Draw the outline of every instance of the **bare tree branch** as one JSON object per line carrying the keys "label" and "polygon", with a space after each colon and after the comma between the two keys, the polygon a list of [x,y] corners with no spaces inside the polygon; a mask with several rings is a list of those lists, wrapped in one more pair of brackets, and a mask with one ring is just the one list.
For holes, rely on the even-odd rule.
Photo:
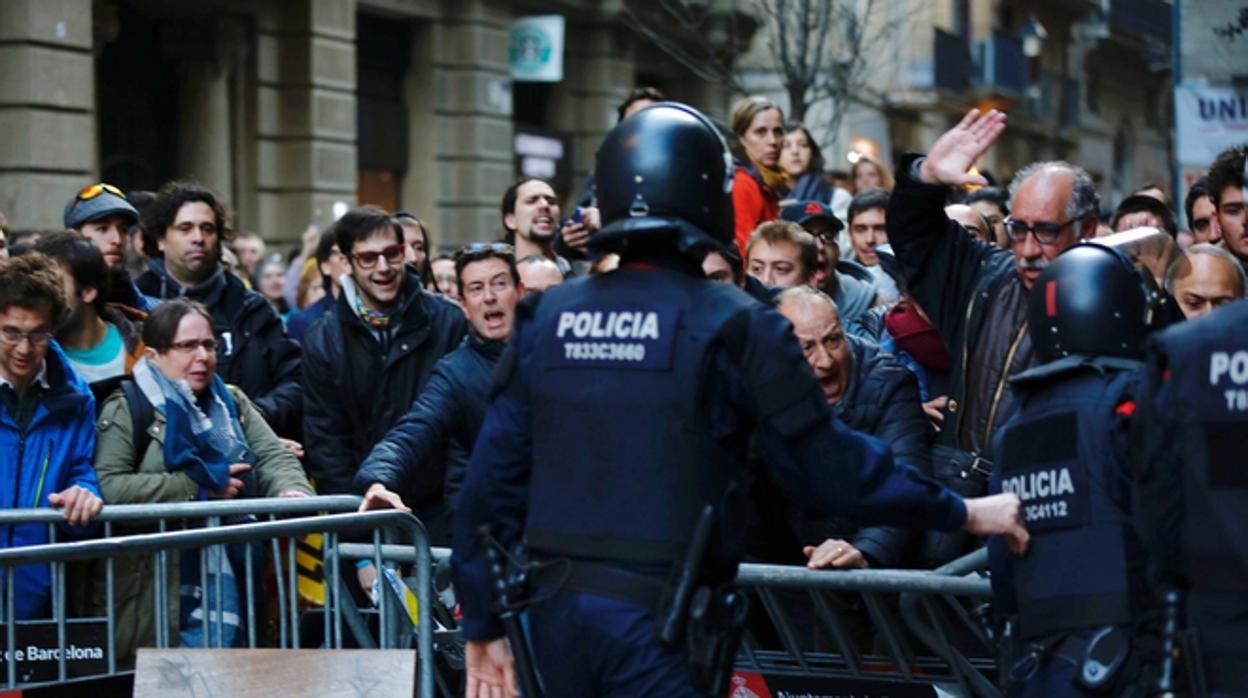
{"label": "bare tree branch", "polygon": [[742,5],[704,0],[624,0],[624,15],[640,34],[699,78],[745,93],[737,60],[753,40],[763,39],[770,68],[789,97],[789,115],[796,119],[807,119],[813,105],[827,105],[828,118],[820,120],[826,133],[837,134],[846,112],[856,103],[887,104],[887,94],[869,81],[871,62],[904,48],[899,32],[909,16],[899,17],[897,8],[882,0],[743,0]]}

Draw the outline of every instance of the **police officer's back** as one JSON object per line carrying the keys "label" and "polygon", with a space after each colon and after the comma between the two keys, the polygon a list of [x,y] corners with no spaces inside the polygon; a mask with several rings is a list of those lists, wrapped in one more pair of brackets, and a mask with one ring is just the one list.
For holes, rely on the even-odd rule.
{"label": "police officer's back", "polygon": [[1080,244],[1060,255],[1038,278],[1029,309],[1030,331],[1040,364],[1011,380],[1022,407],[993,442],[993,490],[1018,493],[1033,542],[1027,557],[1010,556],[992,543],[993,583],[999,612],[1017,618],[1013,634],[1022,642],[1015,662],[1004,668],[1019,695],[1078,695],[1098,683],[1118,696],[1139,677],[1141,654],[1127,651],[1140,641],[1132,626],[1150,603],[1143,580],[1144,556],[1131,525],[1131,489],[1128,458],[1129,426],[1141,373],[1144,342],[1165,299],[1125,253],[1101,244]]}
{"label": "police officer's back", "polygon": [[[1162,590],[1175,589],[1185,594],[1185,626],[1199,640],[1187,650],[1199,649],[1205,681],[1213,695],[1248,695],[1248,528],[1248,463],[1245,459],[1248,428],[1248,301],[1239,301],[1158,334],[1150,344],[1147,394],[1141,402],[1142,456],[1137,460],[1141,532],[1150,556],[1150,577]],[[1184,681],[1196,675],[1187,666]]]}
{"label": "police officer's back", "polygon": [[[490,601],[491,585],[481,527],[486,525],[504,550],[524,537],[537,564],[530,570],[537,587],[529,612],[535,658],[551,695],[699,695],[707,686],[690,667],[684,644],[655,640],[673,602],[671,579],[697,549],[706,557],[693,571],[700,586],[715,587],[730,582],[737,562],[746,446],[752,436],[780,486],[829,513],[852,513],[863,521],[1013,532],[1025,546],[1014,497],[967,503],[909,468],[893,468],[885,446],[835,424],[785,319],[736,288],[703,279],[699,263],[707,246],[732,242],[731,161],[720,135],[703,115],[683,105],[665,104],[649,108],[617,125],[598,152],[596,192],[606,226],[590,240],[599,252],[619,252],[621,269],[560,285],[522,303],[511,345],[500,369],[498,394],[487,415],[464,483],[454,541],[457,590],[462,601],[470,684],[501,685],[510,662]],[[695,546],[709,507],[715,513],[710,546]]]}

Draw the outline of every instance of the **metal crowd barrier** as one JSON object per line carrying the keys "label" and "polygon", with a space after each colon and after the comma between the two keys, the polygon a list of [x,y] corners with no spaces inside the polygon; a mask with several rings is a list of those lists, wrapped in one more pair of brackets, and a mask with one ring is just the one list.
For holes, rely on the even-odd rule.
{"label": "metal crowd barrier", "polygon": [[760,675],[770,686],[787,684],[787,692],[795,694],[814,686],[852,690],[898,683],[938,686],[955,695],[1001,696],[993,680],[996,667],[995,642],[978,615],[991,597],[990,580],[977,573],[987,567],[986,553],[980,550],[936,570],[812,570],[802,567],[749,564],[740,566],[737,584],[751,596],[752,612],[737,660],[736,671]]}
{"label": "metal crowd barrier", "polygon": [[[989,581],[981,573],[987,566],[983,549],[936,570],[809,570],[803,567],[745,564],[739,568],[737,583],[750,597],[754,609],[735,664],[739,677],[752,673],[769,682],[789,682],[787,693],[845,687],[851,690],[897,683],[939,686],[948,694],[996,697],[994,640],[979,618],[991,594]],[[433,567],[449,558],[449,549],[430,547],[420,522],[409,514],[393,511],[318,515],[328,511],[355,511],[359,497],[345,496],[168,504],[106,506],[101,515],[106,538],[0,550],[0,573],[6,576],[3,617],[14,618],[14,571],[17,565],[48,563],[53,567],[53,602],[58,646],[65,648],[67,620],[65,594],[65,564],[75,560],[102,560],[106,566],[108,674],[116,674],[113,561],[117,555],[155,553],[157,589],[166,589],[167,554],[175,550],[200,548],[201,560],[210,546],[267,541],[271,543],[278,600],[279,648],[300,647],[294,540],[278,540],[313,533],[324,533],[325,610],[322,615],[323,646],[340,649],[348,636],[360,648],[378,647],[367,622],[342,583],[341,561],[370,559],[378,570],[391,563],[413,564],[419,610],[415,629],[400,610],[402,601],[383,583],[376,615],[380,648],[397,647],[414,636],[418,652],[418,694],[423,697],[450,693],[434,666]],[[60,511],[44,510],[0,510],[0,525],[43,522],[53,529],[64,520]],[[248,647],[257,647],[251,546],[246,546],[245,578]],[[157,592],[157,647],[169,647],[167,597]],[[155,523],[158,532],[111,538],[113,523]],[[177,519],[202,519],[208,528],[169,531],[167,526]],[[6,688],[19,687],[12,651],[6,659]],[[371,531],[371,542],[342,542],[338,535],[354,531]],[[268,517],[268,521],[221,526],[222,521],[242,515]],[[415,545],[387,543],[387,532],[407,533]],[[58,683],[68,680],[64,652],[57,659]],[[4,630],[8,648],[15,646],[15,623],[7,623]],[[212,600],[206,599],[202,622],[206,639]]]}
{"label": "metal crowd barrier", "polygon": [[[842,686],[849,693],[874,694],[861,681],[887,693],[878,682],[939,685],[949,694],[997,698],[1002,695],[993,680],[996,667],[995,642],[975,615],[991,597],[990,581],[980,573],[988,568],[985,548],[933,570],[812,570],[800,567],[743,563],[739,569],[736,583],[750,595],[752,606],[758,610],[744,636],[734,669],[781,682],[789,678],[798,682],[784,691],[770,690],[771,695],[819,695],[821,690]],[[416,562],[414,551],[404,546],[381,545],[379,553],[385,559],[403,563]],[[342,543],[339,550],[346,559],[369,557],[377,553],[371,545]],[[847,616],[858,616],[872,646],[864,648],[850,630]],[[432,557],[440,562],[450,557],[449,549],[432,548]],[[759,636],[760,624],[775,631],[773,643]]]}
{"label": "metal crowd barrier", "polygon": [[[195,503],[105,506],[98,520],[104,523],[104,538],[0,550],[0,574],[5,575],[4,619],[15,618],[15,570],[22,564],[50,564],[52,569],[52,600],[58,647],[56,684],[68,680],[66,642],[67,629],[66,562],[81,560],[103,561],[105,568],[107,671],[103,676],[117,674],[114,563],[117,555],[155,554],[155,645],[169,647],[168,558],[169,551],[200,548],[202,623],[205,644],[211,645],[209,622],[215,604],[218,621],[224,608],[221,583],[216,584],[216,599],[208,590],[205,552],[226,544],[266,542],[271,544],[278,605],[279,648],[299,648],[299,613],[296,584],[296,546],[293,538],[284,542],[287,565],[283,571],[283,538],[322,532],[324,545],[325,610],[323,614],[324,645],[341,649],[345,622],[358,647],[376,647],[369,629],[342,582],[338,537],[341,532],[369,531],[372,535],[372,560],[380,572],[385,562],[381,549],[391,531],[402,532],[415,544],[404,546],[415,563],[418,621],[414,629],[399,611],[402,602],[383,582],[377,612],[381,648],[397,647],[404,636],[415,635],[419,657],[418,696],[433,696],[432,628],[429,616],[432,560],[423,525],[412,515],[396,511],[319,515],[329,511],[355,511],[361,499],[351,496],[219,501]],[[251,545],[244,545],[243,587],[247,620],[247,647],[256,647],[255,569]],[[0,510],[0,525],[47,524],[55,541],[56,525],[65,522],[62,513],[48,509]],[[6,688],[17,687],[16,623],[6,621]],[[155,524],[158,532],[112,537],[114,522]],[[202,520],[206,528],[171,531],[167,527],[177,520]],[[221,526],[222,522],[242,516],[266,517],[270,520]],[[215,624],[219,647],[222,633],[220,622]],[[304,517],[279,521],[279,515]]]}

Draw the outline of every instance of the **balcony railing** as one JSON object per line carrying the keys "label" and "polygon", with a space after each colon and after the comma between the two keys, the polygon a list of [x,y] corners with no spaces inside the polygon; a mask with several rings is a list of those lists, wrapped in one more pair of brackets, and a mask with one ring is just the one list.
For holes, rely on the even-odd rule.
{"label": "balcony railing", "polygon": [[933,86],[938,89],[961,93],[967,90],[971,83],[971,59],[969,47],[965,37],[947,32],[937,28],[935,32],[933,51]]}
{"label": "balcony railing", "polygon": [[975,65],[973,76],[973,84],[979,88],[994,91],[1003,90],[1019,95],[1024,94],[1027,83],[1027,63],[1023,53],[1021,40],[997,32],[992,38],[976,42],[974,51]]}
{"label": "balcony railing", "polygon": [[1064,79],[1055,73],[1046,71],[1041,75],[1040,80],[1029,92],[1027,103],[1027,113],[1033,118],[1057,123],[1064,128],[1078,125],[1079,117],[1079,84],[1077,80],[1069,78]]}
{"label": "balcony railing", "polygon": [[1162,0],[1112,0],[1110,4],[1109,23],[1112,30],[1156,40],[1167,45],[1171,44],[1172,23],[1172,6]]}

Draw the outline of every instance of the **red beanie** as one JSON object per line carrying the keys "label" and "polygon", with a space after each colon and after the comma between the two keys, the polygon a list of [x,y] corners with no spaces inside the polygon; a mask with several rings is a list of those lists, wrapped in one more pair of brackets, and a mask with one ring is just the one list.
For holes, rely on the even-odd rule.
{"label": "red beanie", "polygon": [[940,371],[949,371],[951,364],[951,358],[947,346],[933,325],[923,316],[910,298],[905,298],[890,308],[884,317],[884,325],[898,347],[908,353],[921,365]]}

